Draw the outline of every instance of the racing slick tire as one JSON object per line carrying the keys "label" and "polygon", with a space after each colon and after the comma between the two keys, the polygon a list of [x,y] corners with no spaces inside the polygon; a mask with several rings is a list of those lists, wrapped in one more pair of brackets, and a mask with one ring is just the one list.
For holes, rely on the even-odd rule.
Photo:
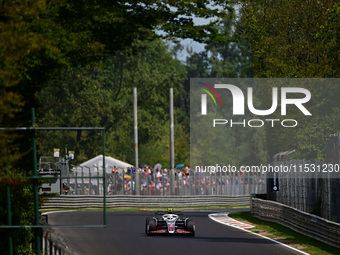
{"label": "racing slick tire", "polygon": [[194,220],[190,219],[189,218],[186,222],[186,227],[187,231],[191,231],[192,232],[186,235],[190,236],[195,236],[195,224]]}
{"label": "racing slick tire", "polygon": [[156,230],[156,220],[152,218],[147,218],[146,221],[145,231],[148,236],[153,235],[149,232],[152,231]]}

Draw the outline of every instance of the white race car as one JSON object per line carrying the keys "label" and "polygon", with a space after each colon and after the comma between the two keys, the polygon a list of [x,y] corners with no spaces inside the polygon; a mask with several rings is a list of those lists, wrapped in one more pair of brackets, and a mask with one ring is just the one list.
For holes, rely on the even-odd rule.
{"label": "white race car", "polygon": [[182,212],[174,212],[170,209],[166,212],[156,212],[154,217],[147,217],[146,221],[145,230],[147,235],[162,234],[185,234],[188,236],[195,236],[195,223],[192,219],[185,217]]}

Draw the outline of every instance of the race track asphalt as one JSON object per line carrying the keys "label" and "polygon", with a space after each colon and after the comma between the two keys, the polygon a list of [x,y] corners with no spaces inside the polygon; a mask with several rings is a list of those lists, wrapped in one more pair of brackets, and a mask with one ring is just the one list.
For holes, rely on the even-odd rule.
{"label": "race track asphalt", "polygon": [[[137,212],[123,211],[121,212],[107,212],[107,228],[78,228],[74,227],[60,228],[54,228],[55,231],[60,234],[70,248],[80,255],[97,255],[154,254],[175,255],[188,254],[199,255],[203,254],[214,255],[222,254],[241,255],[251,254],[252,255],[293,254],[302,254],[298,252],[268,240],[244,231],[215,222],[208,217],[209,214],[217,211],[204,211],[188,212],[184,214],[196,221],[196,237],[176,236],[147,236],[144,231],[146,217],[154,214],[147,212]],[[72,212],[63,212],[53,213],[48,216],[50,225],[63,224],[103,224],[103,212],[77,211]]]}

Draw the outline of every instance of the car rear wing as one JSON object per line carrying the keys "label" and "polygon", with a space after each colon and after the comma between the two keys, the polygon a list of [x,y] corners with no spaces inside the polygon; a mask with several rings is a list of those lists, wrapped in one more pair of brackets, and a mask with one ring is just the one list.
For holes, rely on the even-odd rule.
{"label": "car rear wing", "polygon": [[183,216],[184,214],[180,211],[158,211],[154,214],[157,215],[172,214],[180,215]]}

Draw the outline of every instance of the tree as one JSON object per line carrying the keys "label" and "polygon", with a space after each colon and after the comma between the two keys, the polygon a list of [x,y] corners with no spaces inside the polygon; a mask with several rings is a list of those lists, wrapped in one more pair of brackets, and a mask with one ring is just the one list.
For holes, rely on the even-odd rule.
{"label": "tree", "polygon": [[[332,77],[339,75],[329,63],[325,62],[325,53],[329,51],[331,45],[323,40],[327,37],[329,38],[336,38],[334,31],[335,27],[326,32],[325,25],[329,22],[334,22],[336,18],[333,6],[338,2],[331,0],[313,1],[303,1],[297,0],[276,2],[272,1],[254,0],[256,1],[240,0],[241,6],[240,12],[241,16],[240,29],[251,46],[252,57],[255,64],[256,77],[278,77],[282,78],[295,77]],[[326,37],[320,35],[328,33]]]}
{"label": "tree", "polygon": [[[339,6],[336,1],[331,0],[313,1],[267,1],[257,0],[253,1],[241,0],[239,31],[245,38],[250,45],[252,59],[255,71],[255,77],[274,78],[322,78],[339,77],[339,44],[338,40],[339,28]],[[312,95],[312,101],[307,105],[313,114],[313,118],[300,118],[299,126],[293,130],[288,130],[284,128],[270,128],[266,130],[268,152],[272,155],[282,151],[295,149],[298,151],[292,156],[310,159],[325,159],[325,139],[329,134],[339,132],[338,119],[338,99],[340,91],[333,80],[329,80],[328,84],[316,82],[309,82],[314,86],[308,86]],[[263,102],[271,102],[271,90],[273,86],[269,84],[267,90],[262,93]],[[292,112],[291,117],[298,116],[298,112]],[[273,118],[280,118],[276,114]],[[301,83],[301,87],[306,86]]]}
{"label": "tree", "polygon": [[[188,77],[203,78],[244,78],[253,76],[252,65],[249,52],[249,45],[245,38],[240,34],[236,25],[238,20],[233,11],[231,11],[216,25],[216,29],[225,37],[225,42],[212,42],[207,44],[203,52],[191,54],[187,59],[186,63],[188,72]],[[192,127],[191,140],[191,157],[198,160],[202,166],[210,159],[218,159],[219,164],[230,164],[239,166],[243,164],[254,165],[263,163],[266,159],[265,138],[264,130],[251,128],[217,128],[215,132],[208,133],[209,128],[200,122],[199,131]],[[231,100],[226,100],[223,106],[227,109],[231,108]],[[224,119],[233,118],[227,111],[223,116],[219,116]],[[191,125],[195,125],[196,117],[191,115]],[[184,87],[188,91],[189,85],[187,82]],[[247,113],[246,117],[252,118],[251,114]],[[208,121],[210,126],[211,122]]]}
{"label": "tree", "polygon": [[[67,70],[54,80],[50,81],[39,94],[39,100],[44,107],[39,117],[39,125],[56,126],[104,126],[107,130],[107,154],[134,163],[133,126],[133,102],[132,91],[133,87],[137,87],[138,95],[138,116],[140,161],[149,164],[160,162],[164,165],[168,165],[169,157],[169,88],[174,87],[174,99],[183,93],[182,83],[186,76],[184,66],[177,60],[173,59],[166,45],[159,40],[147,42],[135,41],[135,47],[141,49],[133,55],[128,51],[122,51],[118,52],[105,62],[95,68],[72,68]],[[40,155],[52,154],[51,148],[62,148],[67,144],[68,148],[75,150],[77,155],[75,163],[80,163],[101,153],[100,133],[84,132],[78,133],[56,133],[46,132],[39,136]],[[182,127],[178,127],[178,132],[183,136],[187,136]],[[180,154],[180,159],[187,160],[188,154]],[[186,146],[182,142],[178,142],[177,147]]]}
{"label": "tree", "polygon": [[[1,1],[1,44],[3,50],[1,54],[1,99],[3,110],[0,117],[1,123],[5,122],[6,116],[11,117],[23,106],[23,97],[28,108],[39,105],[34,100],[34,94],[41,89],[41,85],[54,73],[68,66],[83,65],[95,62],[106,57],[110,53],[131,47],[134,39],[142,40],[157,37],[180,38],[193,38],[198,41],[205,42],[223,40],[215,30],[210,28],[210,25],[195,25],[193,21],[194,16],[199,17],[217,19],[229,8],[229,2],[224,0],[183,2],[179,1],[135,1],[113,2],[108,0],[99,2],[84,0],[75,2],[66,0],[58,1],[35,0],[19,2]],[[156,30],[164,32],[156,34]],[[218,22],[214,19],[211,24]],[[213,8],[217,5],[221,8]]]}
{"label": "tree", "polygon": [[[105,59],[120,50],[132,49],[132,43],[137,39],[141,41],[159,37],[176,37],[193,38],[200,41],[222,40],[216,31],[211,29],[207,26],[195,26],[193,22],[193,16],[209,18],[217,18],[223,14],[225,8],[213,8],[215,3],[228,8],[228,2],[220,0],[212,1],[194,1],[190,2],[176,1],[103,1],[94,1],[84,0],[78,1],[62,0],[0,1],[0,44],[1,48],[0,57],[0,122],[2,127],[30,126],[30,107],[38,107],[37,112],[39,116],[46,105],[39,102],[37,95],[47,86],[59,76],[65,81],[75,80],[80,86],[79,79],[88,77],[78,77],[64,71],[76,70],[79,66],[84,68]],[[12,133],[1,132],[0,140],[1,148],[0,164],[1,170],[0,178],[2,192],[6,184],[15,185],[16,180],[8,180],[5,173],[7,168],[14,177],[21,174],[32,175],[31,142],[30,134],[17,136]],[[81,101],[89,102],[90,98],[75,87],[70,89],[69,95],[79,95],[82,99],[74,105],[81,106]],[[31,208],[24,208],[22,212],[18,211],[17,224],[24,223],[30,216]],[[100,104],[95,104],[89,109],[106,110],[104,101],[105,96],[101,95]],[[19,203],[28,198],[18,193],[15,197]],[[108,123],[104,120],[93,120],[90,124],[103,124]],[[27,240],[20,239],[23,247],[29,248]],[[94,91],[89,82],[82,87]],[[72,116],[66,110],[62,113],[64,118]],[[1,202],[2,209],[6,207],[4,198]],[[155,32],[156,29],[164,31],[162,35]],[[72,123],[77,124],[77,118],[73,116]],[[24,248],[20,250],[16,254],[25,253]],[[135,47],[132,53],[139,53]],[[117,106],[114,111],[122,109]],[[1,235],[2,240],[8,239]],[[151,88],[149,92],[156,93]],[[60,85],[60,92],[64,92]],[[155,112],[161,108],[154,108]],[[6,219],[1,219],[2,224]],[[7,245],[0,248],[6,249]]]}
{"label": "tree", "polygon": [[317,34],[317,38],[322,40],[323,44],[325,45],[323,54],[324,60],[324,64],[329,67],[328,77],[339,77],[339,73],[338,71],[340,67],[339,61],[340,47],[339,37],[340,31],[340,6],[337,2],[329,12],[329,16],[324,25],[321,26],[320,29],[321,30],[319,34]]}
{"label": "tree", "polygon": [[[42,38],[36,33],[28,28],[25,21],[29,19],[36,19],[44,8],[44,1],[35,1],[29,4],[24,0],[20,5],[16,3],[7,1],[1,1],[0,22],[0,43],[1,47],[0,56],[0,120],[1,126],[11,126],[14,117],[18,115],[24,105],[24,98],[16,89],[22,78],[22,74],[20,70],[22,67],[21,60],[32,52],[38,50],[42,47]],[[22,135],[14,132],[0,131],[0,170],[0,193],[6,194],[6,185],[9,185],[9,189],[11,194],[10,199],[12,211],[12,224],[19,225],[31,224],[33,207],[32,187],[30,182],[25,182],[21,177],[27,173],[22,166],[20,168],[15,162],[21,162],[25,164],[22,159],[22,151],[17,144]],[[12,235],[15,254],[31,254],[29,244],[32,234],[30,230],[24,229],[10,230]],[[2,225],[7,225],[7,213],[6,200],[7,196],[3,195],[0,200],[0,212],[1,216],[0,221]],[[0,236],[2,243],[0,250],[0,254],[8,254],[8,230],[0,230]]]}

